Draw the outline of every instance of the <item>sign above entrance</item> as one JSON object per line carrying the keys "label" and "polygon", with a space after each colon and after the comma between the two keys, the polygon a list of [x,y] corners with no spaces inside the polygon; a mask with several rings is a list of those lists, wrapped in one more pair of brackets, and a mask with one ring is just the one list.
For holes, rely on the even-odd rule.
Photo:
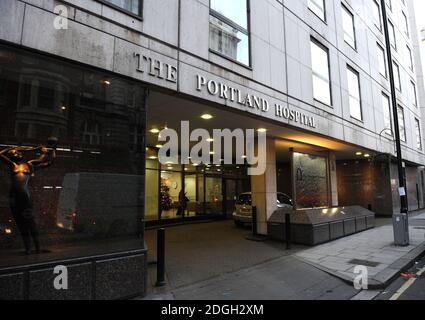
{"label": "sign above entrance", "polygon": [[[245,107],[258,110],[264,113],[268,113],[271,105],[267,99],[254,94],[245,93],[241,90],[231,86],[227,85],[222,82],[213,80],[209,80],[205,77],[198,74],[196,77],[196,89],[198,92],[207,91],[209,95],[217,97],[226,102],[236,103]],[[277,103],[274,104],[275,113],[275,117],[285,119],[291,122],[294,122],[312,128],[316,128],[316,121],[314,117],[292,109],[287,106],[283,106]]]}

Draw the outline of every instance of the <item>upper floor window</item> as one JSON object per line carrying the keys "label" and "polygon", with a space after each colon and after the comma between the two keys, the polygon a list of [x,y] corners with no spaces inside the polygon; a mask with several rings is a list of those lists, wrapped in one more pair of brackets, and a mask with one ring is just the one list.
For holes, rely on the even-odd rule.
{"label": "upper floor window", "polygon": [[422,142],[421,129],[420,122],[416,117],[415,119],[415,126],[416,140],[417,148],[418,150],[422,150]]}
{"label": "upper floor window", "polygon": [[332,105],[331,92],[330,76],[329,57],[329,53],[328,49],[312,38],[311,41],[311,54],[312,66],[313,88],[313,95],[314,99],[329,106]]}
{"label": "upper floor window", "polygon": [[397,109],[398,113],[399,129],[400,135],[400,139],[405,142],[406,142],[406,130],[405,123],[404,110],[399,104]]}
{"label": "upper floor window", "polygon": [[403,26],[404,30],[403,30],[407,37],[408,36],[409,38],[409,29],[408,20],[406,15],[404,11],[402,11],[403,22]]}
{"label": "upper floor window", "polygon": [[372,9],[373,19],[376,27],[380,30],[382,30],[382,26],[381,11],[379,3],[375,0],[374,0],[372,5]]}
{"label": "upper floor window", "polygon": [[349,98],[350,116],[358,120],[362,120],[361,100],[360,87],[360,82],[359,73],[349,66],[347,64],[347,70],[348,90]]}
{"label": "upper floor window", "polygon": [[131,13],[135,15],[137,15],[141,16],[142,12],[142,8],[141,4],[142,0],[101,0],[99,1],[104,2],[110,4],[115,7],[122,9]]}
{"label": "upper floor window", "polygon": [[414,66],[413,59],[412,51],[408,45],[406,45],[407,61],[408,64],[410,69],[413,71],[414,70]]}
{"label": "upper floor window", "polygon": [[391,12],[392,10],[392,0],[386,0],[387,7],[388,7]]}
{"label": "upper floor window", "polygon": [[250,65],[249,39],[248,22],[248,5],[247,0],[234,0],[230,1],[226,0],[210,0],[210,49],[229,58],[245,65]]}
{"label": "upper floor window", "polygon": [[411,99],[413,103],[413,106],[418,107],[418,103],[416,87],[415,83],[411,80],[410,84],[411,88]]}
{"label": "upper floor window", "polygon": [[394,61],[393,64],[393,68],[394,80],[395,86],[398,91],[401,91],[401,87],[400,70],[398,64],[397,65]]}
{"label": "upper floor window", "polygon": [[356,40],[355,31],[354,16],[343,4],[342,6],[342,18],[344,34],[344,38],[345,42],[351,46],[352,48],[356,49]]}
{"label": "upper floor window", "polygon": [[323,0],[308,0],[308,8],[321,19],[321,20],[326,21],[326,14],[325,1]]}
{"label": "upper floor window", "polygon": [[377,42],[378,56],[378,62],[379,70],[380,74],[386,78],[387,76],[387,67],[386,63],[387,59],[386,58],[386,54],[384,48],[378,43]]}
{"label": "upper floor window", "polygon": [[382,93],[382,97],[383,117],[384,115],[383,121],[384,119],[385,132],[387,135],[392,136],[392,119],[391,114],[390,99],[386,94]]}
{"label": "upper floor window", "polygon": [[396,38],[395,33],[395,29],[393,23],[390,21],[388,21],[389,32],[390,42],[391,46],[396,50],[397,50]]}

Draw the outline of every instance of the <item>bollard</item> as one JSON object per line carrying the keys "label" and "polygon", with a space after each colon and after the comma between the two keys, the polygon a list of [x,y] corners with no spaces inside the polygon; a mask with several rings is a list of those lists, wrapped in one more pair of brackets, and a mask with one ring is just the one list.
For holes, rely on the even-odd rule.
{"label": "bollard", "polygon": [[291,223],[290,214],[288,213],[286,214],[285,215],[285,223],[286,247],[287,250],[291,249]]}
{"label": "bollard", "polygon": [[165,233],[165,229],[162,228],[157,231],[157,279],[156,286],[159,287],[165,286]]}
{"label": "bollard", "polygon": [[252,207],[252,233],[255,238],[258,234],[257,227],[257,207]]}

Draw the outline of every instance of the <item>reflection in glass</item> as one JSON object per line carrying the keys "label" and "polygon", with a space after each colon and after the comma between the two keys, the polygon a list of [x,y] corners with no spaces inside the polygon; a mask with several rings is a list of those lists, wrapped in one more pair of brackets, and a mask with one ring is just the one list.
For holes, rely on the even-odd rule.
{"label": "reflection in glass", "polygon": [[[80,255],[84,252],[88,254],[104,253],[117,250],[140,247],[138,236],[141,232],[141,223],[143,219],[144,169],[145,148],[143,144],[143,136],[145,129],[145,88],[136,83],[32,53],[0,46],[0,83],[7,89],[0,92],[0,151],[9,146],[36,147],[45,143],[50,136],[58,137],[55,163],[40,174],[33,177],[29,186],[32,202],[32,212],[38,227],[40,245],[51,252],[43,254],[41,259],[47,260]],[[4,263],[3,257],[9,258],[8,264],[19,264],[21,243],[18,229],[9,206],[8,196],[10,188],[9,174],[4,166],[0,166],[0,265]],[[33,155],[24,154],[25,161],[30,161]]]}
{"label": "reflection in glass", "polygon": [[311,208],[319,208],[328,206],[328,186],[327,163],[327,158],[294,152],[293,155],[293,163],[296,206],[298,209]]}
{"label": "reflection in glass", "polygon": [[210,15],[210,48],[232,59],[242,63],[249,66],[249,45],[248,36],[237,29],[214,17]]}

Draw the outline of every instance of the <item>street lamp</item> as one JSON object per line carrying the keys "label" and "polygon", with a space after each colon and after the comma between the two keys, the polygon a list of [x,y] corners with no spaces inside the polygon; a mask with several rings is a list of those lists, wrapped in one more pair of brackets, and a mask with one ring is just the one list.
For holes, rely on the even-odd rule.
{"label": "street lamp", "polygon": [[[408,229],[408,221],[407,212],[408,214],[407,200],[406,185],[404,177],[404,169],[401,144],[398,113],[397,100],[394,76],[392,52],[389,33],[388,20],[386,8],[386,0],[381,0],[381,7],[384,33],[386,45],[386,49],[389,78],[390,82],[392,105],[394,121],[394,131],[397,154],[398,175],[399,181],[400,207],[400,215],[395,215],[393,221],[395,241],[395,244],[404,246],[409,244],[408,237],[409,232]],[[400,237],[405,239],[399,239],[398,226],[403,220],[405,223],[403,230],[404,234]]]}

